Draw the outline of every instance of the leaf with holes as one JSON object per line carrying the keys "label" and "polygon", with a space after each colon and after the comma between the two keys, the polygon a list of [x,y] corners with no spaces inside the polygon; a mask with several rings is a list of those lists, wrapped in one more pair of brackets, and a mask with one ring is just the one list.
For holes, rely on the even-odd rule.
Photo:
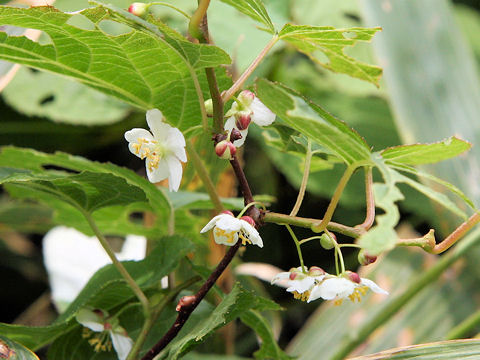
{"label": "leaf with holes", "polygon": [[266,80],[261,79],[256,82],[257,93],[262,102],[292,128],[298,131],[305,136],[310,138],[315,142],[324,147],[340,158],[347,164],[359,163],[366,164],[370,163],[371,154],[368,146],[360,136],[343,122],[337,119],[317,105],[308,101],[292,90],[282,85],[273,83]]}
{"label": "leaf with holes", "polygon": [[25,347],[13,341],[12,341],[5,337],[0,335],[0,359],[15,360],[39,360],[39,358],[31,351]]}
{"label": "leaf with holes", "polygon": [[[197,72],[207,66],[214,67],[231,62],[228,55],[222,50],[214,46],[203,44],[192,44],[170,29],[153,25],[121,9],[115,10],[100,5],[94,8],[88,8],[76,14],[63,13],[52,7],[45,6],[26,8],[0,7],[0,24],[37,29],[46,33],[51,39],[51,44],[41,45],[24,37],[12,37],[0,31],[0,59],[15,62],[70,77],[106,94],[114,96],[128,103],[143,109],[159,108],[171,124],[183,130],[198,124],[201,117],[197,91],[201,91]],[[105,20],[129,23],[129,32],[119,35],[111,35],[103,31],[100,25]],[[89,20],[93,29],[84,29],[70,25],[69,21],[76,16],[81,16]]]}
{"label": "leaf with holes", "polygon": [[[337,29],[327,26],[314,26],[286,24],[279,33],[279,38],[288,42],[313,60],[329,70],[336,72],[341,73],[373,83],[377,86],[382,73],[382,68],[361,62],[349,56],[344,53],[344,48],[348,46],[352,46],[359,42],[369,42],[372,38],[382,28],[361,28],[357,27],[342,29]],[[317,55],[317,51],[321,51],[328,58],[329,62],[322,62]]]}

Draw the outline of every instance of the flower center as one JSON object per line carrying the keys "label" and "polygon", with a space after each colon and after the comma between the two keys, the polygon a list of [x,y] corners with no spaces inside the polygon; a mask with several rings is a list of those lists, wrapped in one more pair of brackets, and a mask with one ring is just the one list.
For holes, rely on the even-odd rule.
{"label": "flower center", "polygon": [[147,168],[151,171],[157,168],[160,161],[162,159],[169,153],[169,149],[162,144],[155,140],[150,140],[143,138],[138,138],[136,143],[131,146],[135,149],[135,154],[139,156],[142,159],[147,159]]}
{"label": "flower center", "polygon": [[112,351],[112,343],[110,338],[108,332],[93,333],[90,329],[84,327],[82,331],[82,338],[89,338],[88,343],[93,347],[95,352],[106,351]]}
{"label": "flower center", "polygon": [[368,287],[366,286],[360,286],[362,287],[357,287],[353,292],[353,293],[348,296],[351,301],[353,302],[357,301],[360,302],[361,300],[361,296],[365,295],[368,289]]}
{"label": "flower center", "polygon": [[302,301],[307,301],[310,296],[311,291],[309,290],[306,291],[302,293],[297,292],[299,291],[293,291],[292,293],[295,299],[298,299]]}
{"label": "flower center", "polygon": [[247,243],[250,244],[252,243],[250,239],[249,240],[249,235],[243,231],[242,231],[240,232],[239,233],[239,237],[242,241],[242,245],[246,245]]}

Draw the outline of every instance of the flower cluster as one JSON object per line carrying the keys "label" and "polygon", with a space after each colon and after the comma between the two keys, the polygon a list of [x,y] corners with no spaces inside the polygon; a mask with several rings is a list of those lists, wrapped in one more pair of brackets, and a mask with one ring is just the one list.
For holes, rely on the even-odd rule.
{"label": "flower cluster", "polygon": [[320,298],[327,300],[335,300],[336,305],[341,304],[344,298],[348,298],[352,301],[360,301],[362,295],[365,295],[368,289],[376,293],[388,295],[388,292],[384,290],[372,281],[368,279],[362,278],[356,273],[347,271],[337,276],[329,274],[318,267],[313,266],[306,273],[302,272],[302,267],[293,268],[288,272],[283,272],[278,274],[272,279],[271,283],[281,286],[285,282],[287,287],[287,291],[293,293],[294,297],[303,301],[311,302]]}
{"label": "flower cluster", "polygon": [[147,175],[150,182],[156,183],[168,178],[170,191],[177,191],[180,185],[183,170],[181,162],[187,162],[185,150],[186,145],[184,136],[179,129],[175,128],[164,122],[164,117],[160,110],[156,109],[147,111],[146,118],[148,124],[151,132],[144,129],[135,128],[126,132],[124,136],[129,143],[129,150],[134,154],[142,159],[146,159],[146,165]]}
{"label": "flower cluster", "polygon": [[250,216],[244,216],[239,219],[235,217],[230,211],[225,211],[211,219],[208,223],[200,232],[203,233],[213,229],[214,239],[216,243],[231,246],[235,245],[239,239],[241,240],[243,245],[249,243],[263,248],[263,242],[258,232],[255,228],[255,222]]}

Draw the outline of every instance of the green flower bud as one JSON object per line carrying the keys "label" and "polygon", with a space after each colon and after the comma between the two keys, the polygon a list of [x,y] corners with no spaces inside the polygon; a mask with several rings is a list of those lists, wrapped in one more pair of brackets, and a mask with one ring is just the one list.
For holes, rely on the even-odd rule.
{"label": "green flower bud", "polygon": [[335,244],[335,240],[328,234],[327,233],[323,233],[320,238],[320,243],[323,248],[327,250],[334,248]]}

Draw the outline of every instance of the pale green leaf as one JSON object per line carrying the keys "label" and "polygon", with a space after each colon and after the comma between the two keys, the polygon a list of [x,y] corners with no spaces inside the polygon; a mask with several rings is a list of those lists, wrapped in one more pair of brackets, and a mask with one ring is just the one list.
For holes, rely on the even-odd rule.
{"label": "pale green leaf", "polygon": [[0,335],[0,358],[8,360],[40,360],[32,351],[25,347],[11,340],[4,336]]}
{"label": "pale green leaf", "polygon": [[[382,29],[378,27],[374,28],[361,28],[357,27],[341,29],[336,29],[329,26],[315,26],[286,24],[279,33],[280,38],[290,43],[300,51],[306,54],[314,61],[326,68],[335,72],[341,73],[373,83],[377,86],[382,73],[382,69],[378,67],[361,62],[345,54],[343,49],[347,46],[352,46],[359,42],[369,42],[376,33]],[[318,55],[316,51],[320,51],[328,58],[328,62],[323,61]]]}
{"label": "pale green leaf", "polygon": [[458,340],[444,341],[424,344],[414,345],[396,348],[369,355],[362,356],[351,358],[351,360],[378,360],[382,359],[405,360],[411,359],[434,360],[469,359],[473,359],[480,358],[480,340],[476,339],[464,339]]}
{"label": "pale green leaf", "polygon": [[458,156],[471,148],[471,144],[468,142],[455,137],[451,137],[442,141],[430,144],[422,144],[402,145],[388,148],[380,152],[382,156],[387,162],[391,162],[408,165],[417,165],[434,163]]}
{"label": "pale green leaf", "polygon": [[[184,130],[199,123],[200,109],[194,82],[198,80],[196,72],[207,66],[213,67],[230,62],[228,55],[220,49],[211,45],[191,43],[164,26],[160,28],[126,12],[116,12],[103,6],[86,9],[77,14],[63,13],[51,7],[14,8],[6,7],[0,8],[0,24],[31,28],[44,31],[51,38],[52,44],[41,45],[23,37],[10,37],[4,33],[0,33],[0,58],[71,77],[91,87],[143,109],[160,108],[171,124]],[[129,32],[114,36],[103,31],[100,27],[103,20],[117,20],[130,25]],[[73,16],[84,16],[95,26],[92,31],[70,25],[69,22]]]}
{"label": "pale green leaf", "polygon": [[21,113],[31,116],[46,117],[56,122],[83,125],[100,125],[113,123],[125,117],[131,109],[128,105],[77,82],[46,72],[35,72],[22,66],[9,84],[2,92],[3,97],[7,103]]}
{"label": "pale green leaf", "polygon": [[306,100],[297,93],[290,89],[284,86],[266,81],[261,79],[257,83],[257,93],[262,102],[282,119],[288,125],[299,132],[303,135],[308,137],[320,145],[323,146],[336,155],[349,165],[356,163],[369,164],[371,155],[370,149],[363,139],[343,122],[335,118],[327,112],[317,105]]}
{"label": "pale green leaf", "polygon": [[266,26],[269,31],[273,34],[275,32],[275,28],[261,0],[221,0],[221,1],[234,7],[239,11],[245,14],[250,17],[256,21],[261,23]]}

